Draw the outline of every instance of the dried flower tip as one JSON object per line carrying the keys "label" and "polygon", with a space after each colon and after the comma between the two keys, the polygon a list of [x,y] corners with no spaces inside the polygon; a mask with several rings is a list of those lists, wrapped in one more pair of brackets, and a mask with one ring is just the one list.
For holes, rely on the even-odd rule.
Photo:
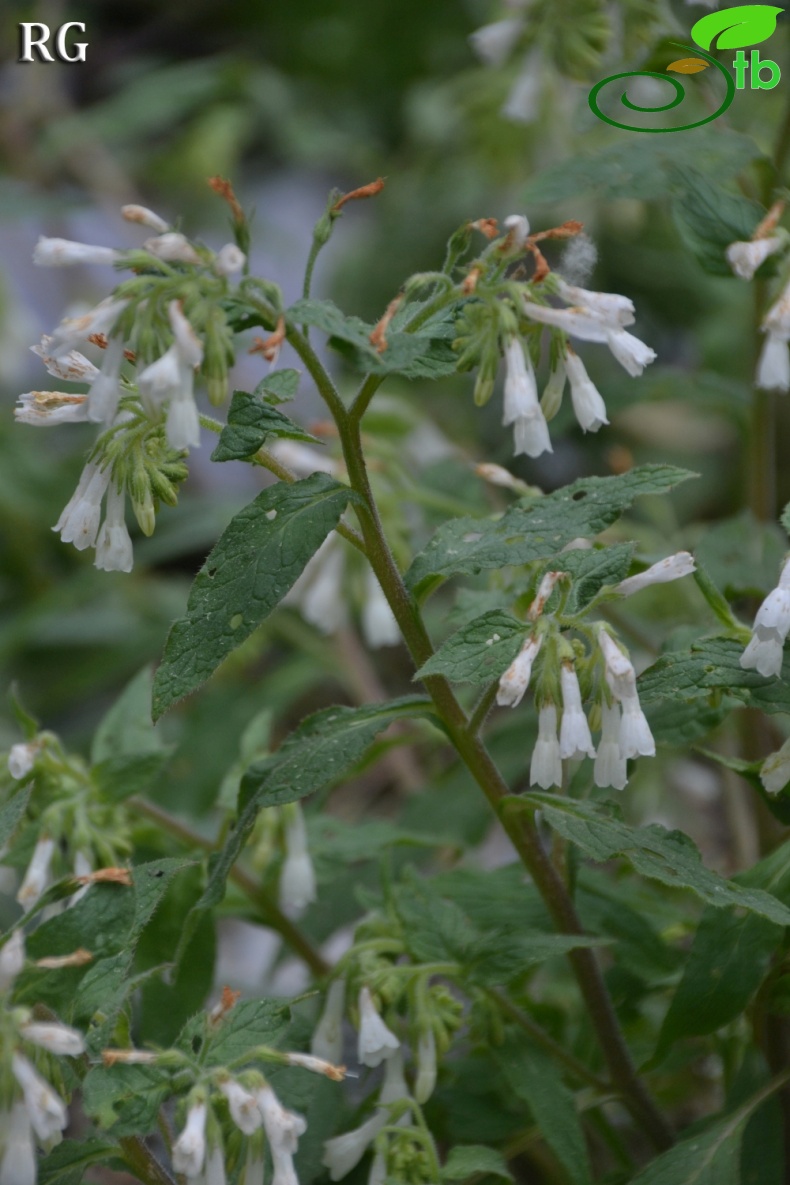
{"label": "dried flower tip", "polygon": [[83,875],[73,877],[76,882],[82,885],[90,885],[96,883],[115,883],[127,886],[133,885],[131,872],[128,868],[118,867],[104,867]]}
{"label": "dried flower tip", "polygon": [[200,256],[184,235],[178,232],[168,232],[145,241],[143,248],[151,254],[165,262],[193,265],[199,265],[203,262]]}
{"label": "dried flower tip", "polygon": [[122,258],[122,253],[112,248],[89,245],[60,238],[48,238],[41,235],[34,250],[33,261],[35,265],[60,267],[78,264],[95,265],[112,265]]}
{"label": "dried flower tip", "polygon": [[260,353],[271,365],[276,365],[282,345],[286,337],[286,329],[285,318],[281,315],[278,320],[277,325],[273,333],[265,339],[257,336],[253,339],[253,344],[247,352],[251,354]]}
{"label": "dried flower tip", "polygon": [[683,551],[655,563],[643,572],[623,580],[616,587],[616,591],[625,596],[630,595],[650,585],[667,583],[686,576],[695,571],[695,562],[690,553]]}
{"label": "dried flower tip", "polygon": [[8,756],[7,765],[8,771],[14,780],[22,780],[33,768],[39,748],[37,742],[19,742],[12,746]]}
{"label": "dried flower tip", "polygon": [[471,295],[475,290],[483,270],[481,265],[475,264],[470,270],[466,276],[462,284],[461,290],[463,295]]}
{"label": "dried flower tip", "polygon": [[102,1051],[102,1061],[104,1065],[110,1067],[116,1064],[154,1064],[157,1060],[158,1055],[154,1052],[134,1049],[115,1049],[109,1048]]}
{"label": "dried flower tip", "polygon": [[348,201],[370,198],[379,194],[385,186],[385,180],[380,177],[374,181],[351,191],[343,195],[332,207],[330,213],[337,214]]}
{"label": "dried flower tip", "polygon": [[148,208],[138,204],[128,204],[121,207],[121,215],[127,221],[145,226],[162,235],[169,230],[169,223]]}
{"label": "dried flower tip", "polygon": [[784,212],[786,204],[784,200],[780,199],[775,202],[771,206],[764,217],[755,229],[752,235],[752,240],[757,240],[766,238],[770,236],[778,224]]}
{"label": "dried flower tip", "polygon": [[471,227],[477,230],[490,240],[496,238],[499,232],[497,219],[493,218],[480,218],[470,223]]}
{"label": "dried flower tip", "polygon": [[79,948],[72,953],[60,956],[51,956],[40,959],[36,961],[35,966],[40,969],[51,970],[61,969],[67,967],[82,966],[92,961],[94,956],[91,952],[84,948]]}
{"label": "dried flower tip", "polygon": [[230,181],[218,175],[208,178],[207,182],[210,187],[215,192],[229,205],[233,219],[236,223],[241,223],[245,222],[245,217],[243,209],[238,201],[232,185]]}
{"label": "dried flower tip", "polygon": [[72,382],[91,382],[99,372],[97,367],[80,352],[72,350],[58,358],[52,355],[53,339],[50,335],[43,335],[39,344],[30,347],[31,351],[41,358],[49,374],[57,378]]}
{"label": "dried flower tip", "polygon": [[14,930],[0,950],[0,991],[6,991],[11,987],[22,970],[25,962],[25,947],[23,930],[19,928]]}
{"label": "dried flower tip", "polygon": [[583,231],[584,224],[576,220],[568,220],[558,226],[538,232],[530,236],[532,242],[542,241],[546,239],[557,240],[561,240],[577,236]]}
{"label": "dried flower tip", "polygon": [[217,252],[214,262],[214,270],[220,275],[228,277],[241,271],[246,263],[246,254],[234,243],[227,243]]}
{"label": "dried flower tip", "polygon": [[551,270],[547,260],[535,243],[528,241],[525,244],[533,256],[535,268],[532,278],[532,283],[539,283],[543,281]]}
{"label": "dried flower tip", "polygon": [[548,571],[542,578],[534,599],[529,607],[527,615],[530,621],[535,621],[542,614],[546,604],[559,580],[567,574],[562,571]]}
{"label": "dried flower tip", "polygon": [[386,350],[387,346],[386,332],[395,314],[403,299],[402,293],[397,296],[389,303],[385,312],[369,336],[369,341],[376,349],[377,353],[382,353]]}
{"label": "dried flower tip", "polygon": [[229,1012],[233,1009],[240,998],[241,992],[232,990],[228,985],[222,987],[221,997],[217,1004],[210,1010],[208,1017],[209,1023],[213,1028],[220,1023]]}
{"label": "dried flower tip", "polygon": [[286,1054],[287,1064],[293,1066],[300,1067],[325,1076],[334,1081],[343,1081],[346,1075],[346,1066],[338,1065],[313,1055],[295,1052]]}
{"label": "dried flower tip", "polygon": [[33,391],[19,395],[18,406],[14,408],[14,415],[17,422],[35,426],[49,426],[61,423],[83,422],[88,419],[87,396],[48,391]]}

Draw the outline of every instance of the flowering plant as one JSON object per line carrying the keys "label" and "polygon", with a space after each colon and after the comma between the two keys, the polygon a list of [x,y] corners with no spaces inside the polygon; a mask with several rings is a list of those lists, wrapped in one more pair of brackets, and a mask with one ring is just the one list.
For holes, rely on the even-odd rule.
{"label": "flowering plant", "polygon": [[[770,1076],[739,1020],[748,1002],[765,1023],[781,1009],[783,927],[790,924],[790,890],[782,847],[735,881],[710,871],[684,833],[624,822],[620,795],[656,758],[658,747],[701,738],[737,704],[789,711],[781,670],[790,617],[788,560],[748,629],[690,550],[638,544],[639,526],[622,518],[640,498],[659,499],[694,475],[667,463],[628,467],[546,492],[485,458],[463,458],[443,435],[379,391],[387,379],[425,381],[471,371],[475,405],[490,403],[504,367],[501,419],[517,457],[550,454],[566,386],[578,434],[604,430],[608,407],[585,367],[588,345],[603,345],[634,380],[657,354],[631,331],[637,312],[630,297],[579,287],[563,249],[584,239],[578,220],[533,232],[525,215],[469,220],[450,237],[442,269],[409,276],[375,325],[309,295],[314,264],[348,203],[380,193],[382,180],[330,199],[314,230],[302,298],[288,307],[277,284],[250,272],[251,226],[228,181],[211,180],[230,208],[233,240],[214,252],[143,206],[124,206],[124,218],[154,233],[130,251],[43,237],[33,259],[38,266],[100,265],[119,273],[111,293],[90,311],[65,319],[34,349],[49,373],[71,389],[23,393],[16,414],[24,428],[88,422],[97,428],[77,489],[53,528],[103,570],[130,573],[136,563],[126,504],[146,537],[175,503],[196,451],[215,433],[213,460],[256,466],[272,478],[227,525],[194,580],[184,614],[172,625],[157,672],[141,671],[98,727],[89,760],[71,752],[15,702],[21,737],[10,747],[1,781],[0,836],[18,907],[0,945],[0,1185],[76,1180],[87,1165],[120,1166],[148,1185],[175,1180],[252,1185],[341,1180],[418,1185],[498,1179],[555,1181],[692,1182],[742,1154],[789,1075]],[[268,712],[253,720],[215,798],[221,827],[209,837],[163,808],[152,791],[173,757],[157,721],[214,676],[234,678],[260,625],[277,614],[310,639],[337,638],[363,675],[357,703],[320,707],[273,744]],[[288,999],[211,992],[215,918],[237,910],[274,930],[311,973],[309,989]],[[714,1057],[724,1029],[730,1062],[752,1068],[700,1132],[675,1139],[673,1106],[696,1041]],[[672,643],[650,666],[631,608],[643,595],[675,596],[716,631],[685,649]],[[379,765],[405,799],[400,819],[341,824],[327,795]],[[775,209],[725,257],[745,279],[789,241]],[[766,314],[761,385],[790,388],[782,295]],[[729,760],[781,809],[790,770],[789,742],[752,764]],[[396,646],[415,688],[382,694],[368,651]],[[489,871],[469,859],[492,821],[515,861]],[[750,952],[734,987],[715,986],[721,935]],[[254,391],[228,389],[240,341],[265,370]],[[331,418],[313,426],[298,422],[300,383],[312,383]],[[371,865],[356,891],[331,895],[336,862]],[[430,456],[450,459],[460,494],[430,485]],[[360,380],[334,379],[323,345],[336,348]],[[214,407],[229,404],[224,422],[199,411],[203,389]],[[278,365],[286,342],[297,354],[300,370]],[[685,966],[676,936],[697,931]],[[320,942],[345,926],[341,949]],[[395,421],[396,445],[375,418]]]}

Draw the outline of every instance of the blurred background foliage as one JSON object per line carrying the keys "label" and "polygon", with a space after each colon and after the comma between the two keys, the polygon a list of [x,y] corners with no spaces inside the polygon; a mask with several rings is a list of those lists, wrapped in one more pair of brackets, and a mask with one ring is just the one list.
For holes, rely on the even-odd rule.
{"label": "blurred background foliage", "polygon": [[[409,272],[441,266],[447,235],[468,219],[526,211],[535,229],[579,217],[599,252],[587,286],[627,294],[637,303],[636,333],[658,351],[659,360],[641,380],[631,380],[597,346],[585,350],[586,364],[607,400],[612,426],[584,438],[566,407],[552,430],[555,452],[537,462],[512,461],[496,400],[482,411],[473,407],[469,377],[388,385],[389,410],[366,421],[374,448],[413,433],[436,446],[422,451],[420,514],[409,510],[413,492],[393,483],[388,514],[420,541],[450,508],[474,512],[497,505],[497,496],[471,475],[470,462],[493,459],[548,490],[587,473],[610,473],[659,458],[702,474],[670,500],[645,501],[625,528],[649,558],[699,544],[714,577],[743,603],[772,587],[786,539],[773,523],[758,525],[744,505],[748,476],[744,449],[755,347],[753,286],[703,270],[678,226],[676,168],[700,170],[717,185],[766,201],[782,179],[784,85],[773,92],[743,93],[720,121],[684,135],[648,136],[613,129],[592,117],[585,99],[592,82],[619,69],[651,68],[706,10],[671,0],[539,0],[500,6],[487,0],[398,0],[300,0],[299,5],[210,0],[5,1],[0,18],[6,60],[0,75],[0,381],[5,409],[0,432],[0,683],[16,681],[30,710],[80,748],[102,714],[139,667],[159,657],[169,623],[183,611],[190,579],[229,518],[260,487],[261,472],[208,464],[208,447],[196,458],[177,510],[164,509],[151,540],[136,539],[132,575],[103,574],[49,531],[74,486],[92,432],[81,427],[47,432],[13,425],[11,410],[18,392],[47,384],[28,347],[75,302],[104,296],[109,278],[96,271],[34,272],[29,253],[39,233],[117,244],[137,241],[117,213],[122,202],[142,201],[218,246],[228,237],[225,209],[205,183],[212,173],[231,177],[245,207],[256,207],[253,271],[279,280],[289,301],[298,297],[313,224],[332,186],[347,190],[383,175],[388,185],[375,201],[349,206],[319,264],[315,287],[350,312],[375,321]],[[355,633],[328,639],[284,608],[235,655],[208,687],[161,726],[179,750],[153,797],[173,809],[206,813],[252,719],[270,708],[277,738],[292,721],[324,703],[409,690],[410,665],[399,648],[366,654]],[[696,588],[664,589],[644,623],[630,622],[630,641],[645,661],[665,642],[681,645],[711,624]],[[13,57],[22,20],[86,22],[87,63],[19,64]],[[440,765],[430,772],[438,804],[452,800],[461,842],[481,839],[487,816],[456,772]],[[530,737],[524,721],[500,712],[491,742],[510,775],[524,770]],[[508,52],[482,62],[469,39],[476,29],[501,18],[523,22]],[[672,821],[675,811],[661,761],[639,772],[647,813]],[[720,844],[701,819],[713,859],[732,868],[751,855],[725,834]],[[321,412],[305,383],[290,413],[308,424]],[[713,103],[706,79],[689,85],[693,110],[704,113]],[[438,637],[447,632],[449,601],[439,596],[431,610]],[[236,384],[249,387],[260,375],[242,351]],[[425,413],[453,439],[451,448],[421,425]],[[772,56],[787,63],[786,31],[771,41]],[[778,506],[790,497],[790,476],[781,473]],[[8,742],[17,737],[9,712],[1,724]],[[702,802],[707,768],[696,763]],[[348,889],[336,879],[338,904]]]}

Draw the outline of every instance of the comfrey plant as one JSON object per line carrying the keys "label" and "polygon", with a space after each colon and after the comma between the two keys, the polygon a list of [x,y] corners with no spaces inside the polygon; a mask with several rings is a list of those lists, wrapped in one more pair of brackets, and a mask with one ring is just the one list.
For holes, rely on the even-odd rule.
{"label": "comfrey plant", "polygon": [[[667,767],[667,750],[713,731],[736,706],[790,712],[781,665],[790,623],[788,560],[748,630],[683,538],[660,543],[655,519],[624,520],[638,498],[658,499],[692,475],[667,464],[629,465],[546,492],[532,484],[531,460],[552,452],[566,388],[579,434],[605,430],[610,413],[587,371],[588,349],[599,344],[635,381],[656,355],[633,331],[637,312],[630,297],[579,287],[563,271],[568,243],[584,242],[579,221],[533,231],[524,215],[474,219],[451,235],[442,268],[410,276],[374,325],[309,296],[315,262],[350,203],[379,194],[383,181],[333,194],[314,230],[301,299],[288,307],[278,285],[250,274],[250,225],[228,181],[212,179],[230,209],[234,240],[215,252],[139,205],[123,210],[149,237],[127,252],[44,238],[34,256],[40,266],[99,264],[122,274],[103,302],[55,327],[34,351],[68,390],[23,394],[16,416],[26,426],[92,421],[98,431],[76,491],[54,528],[104,569],[128,572],[135,562],[127,499],[143,534],[152,533],[161,503],[173,505],[194,451],[214,432],[213,461],[251,463],[273,478],[230,522],[202,565],[155,674],[142,670],[99,724],[88,758],[72,754],[13,700],[22,737],[11,746],[0,782],[0,842],[11,896],[0,954],[0,1185],[73,1180],[91,1165],[122,1169],[147,1185],[194,1181],[210,1185],[300,1185],[343,1180],[381,1185],[500,1180],[654,1185],[728,1179],[764,1134],[790,1075],[775,1059],[786,1002],[783,930],[790,922],[784,847],[736,881],[709,871],[687,835],[628,823],[631,781],[650,787]],[[260,658],[258,629],[266,620],[345,688],[352,702],[320,707],[273,745],[270,709],[252,717],[216,796],[217,836],[173,816],[158,799],[173,752],[153,724],[235,655],[228,679]],[[273,929],[316,981],[293,1000],[213,994],[217,907]],[[389,377],[421,383],[461,374],[478,408],[495,400],[494,433],[519,460],[519,475],[490,459],[466,456],[407,401],[379,391]],[[779,815],[790,776],[790,751],[772,741],[750,761],[706,751],[745,776]],[[745,278],[786,247],[776,210],[726,256]],[[266,371],[254,391],[233,390],[224,423],[201,411],[202,399],[222,405],[239,348],[259,357]],[[387,819],[352,818],[326,800],[343,782],[387,794]],[[666,607],[686,626],[658,655],[637,614]],[[324,402],[329,419],[305,426],[283,412],[306,377]],[[778,375],[786,345],[779,300],[766,315],[766,370]],[[495,820],[512,856],[499,868],[480,866],[480,841]],[[677,1105],[694,1074],[709,1084],[689,1135],[674,1130],[693,1115]],[[322,333],[347,366],[336,380],[310,338]],[[402,694],[389,699],[377,662],[393,647],[390,676]],[[709,611],[719,633],[686,643]],[[302,369],[277,367],[285,341]],[[339,865],[355,864],[355,894]],[[404,671],[422,687],[403,695]],[[477,42],[491,56],[493,32]]]}

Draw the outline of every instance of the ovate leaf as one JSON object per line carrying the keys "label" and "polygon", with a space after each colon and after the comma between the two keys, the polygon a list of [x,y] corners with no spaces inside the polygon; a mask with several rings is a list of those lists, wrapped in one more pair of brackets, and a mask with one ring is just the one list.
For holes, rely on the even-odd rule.
{"label": "ovate leaf", "polygon": [[682,238],[695,255],[705,270],[713,274],[732,276],[733,272],[725,256],[725,249],[731,242],[748,240],[765,213],[764,208],[741,194],[724,188],[719,181],[714,182],[695,168],[676,166],[671,170],[676,196],[673,206],[673,214]]}
{"label": "ovate leaf", "polygon": [[310,559],[337,524],[346,504],[357,496],[349,488],[323,473],[316,473],[294,484],[279,483],[265,490],[233,518],[199,572],[190,592],[186,616],[174,624],[167,639],[163,660],[156,673],[153,691],[153,716],[155,720],[178,701],[201,685],[227,656],[248,637],[286,595]]}
{"label": "ovate leaf", "polygon": [[706,15],[692,26],[691,37],[702,49],[709,50],[713,47],[720,50],[741,48],[758,44],[768,39],[776,29],[777,17],[784,9],[762,4],[738,6]]}
{"label": "ovate leaf", "polygon": [[443,675],[455,682],[485,683],[497,678],[505,671],[518,652],[530,628],[528,623],[520,622],[510,614],[499,610],[484,614],[453,634],[420,669],[413,678],[418,679],[432,675]]}
{"label": "ovate leaf", "polygon": [[270,437],[292,439],[319,444],[318,440],[274,407],[258,389],[252,393],[238,390],[234,392],[226,424],[223,428],[216,446],[211,456],[212,461],[221,462],[233,460],[246,460],[254,456]]}
{"label": "ovate leaf", "polygon": [[762,890],[743,887],[720,877],[702,864],[698,850],[690,838],[680,831],[669,831],[658,825],[636,828],[628,827],[609,805],[535,792],[507,800],[509,804],[539,806],[547,823],[566,839],[579,847],[594,860],[605,861],[615,856],[625,856],[639,874],[673,887],[689,889],[711,905],[741,907],[782,926],[790,924],[790,910],[773,895]]}
{"label": "ovate leaf", "polygon": [[481,1145],[459,1145],[452,1149],[440,1173],[441,1180],[450,1182],[463,1181],[476,1176],[493,1176],[511,1182],[513,1178],[500,1151]]}

